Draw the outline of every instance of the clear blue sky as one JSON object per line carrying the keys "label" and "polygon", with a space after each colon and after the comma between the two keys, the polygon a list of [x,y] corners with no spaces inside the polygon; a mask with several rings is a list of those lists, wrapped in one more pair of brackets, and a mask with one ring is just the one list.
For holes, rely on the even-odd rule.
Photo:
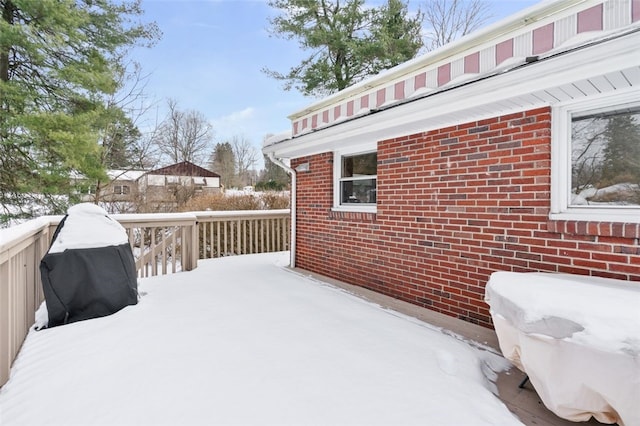
{"label": "clear blue sky", "polygon": [[[149,76],[145,90],[149,102],[158,101],[153,113],[161,119],[166,112],[166,98],[176,99],[180,110],[195,110],[203,113],[215,128],[215,143],[235,135],[243,135],[258,147],[267,133],[278,133],[290,128],[288,115],[313,102],[313,98],[305,97],[294,91],[283,91],[281,82],[268,77],[260,71],[264,66],[284,73],[306,56],[298,47],[297,42],[270,37],[267,31],[269,26],[268,19],[276,14],[263,0],[143,0],[144,21],[155,21],[163,32],[162,39],[151,49],[135,49],[132,56]],[[490,0],[494,22],[537,3],[539,0]],[[410,0],[410,7],[420,6],[424,0]]]}

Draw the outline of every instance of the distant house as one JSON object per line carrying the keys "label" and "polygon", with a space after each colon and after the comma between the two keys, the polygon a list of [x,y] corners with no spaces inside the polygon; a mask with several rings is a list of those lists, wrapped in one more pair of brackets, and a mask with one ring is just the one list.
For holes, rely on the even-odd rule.
{"label": "distant house", "polygon": [[100,194],[96,197],[96,187],[92,185],[82,197],[83,201],[94,202],[97,197],[101,203],[109,203],[153,204],[161,206],[152,210],[168,210],[196,195],[220,192],[220,175],[186,161],[158,169],[149,171],[139,170],[107,170],[110,181],[100,188]]}
{"label": "distant house", "polygon": [[143,198],[144,202],[161,202],[171,204],[180,204],[193,196],[204,194],[217,193],[221,191],[220,176],[216,173],[203,168],[187,161],[185,161],[147,172],[137,180],[138,190]]}
{"label": "distant house", "polygon": [[562,272],[640,281],[640,0],[565,0],[543,2],[491,26],[318,101],[291,115],[292,132],[267,139],[263,152],[292,173],[292,214],[294,233],[292,261],[299,267],[364,287],[471,322],[491,326],[490,310],[483,299],[488,276],[497,270]]}
{"label": "distant house", "polygon": [[102,188],[102,200],[111,202],[122,201],[130,201],[132,197],[137,191],[138,180],[147,172],[143,170],[108,170],[107,174],[110,180],[109,184],[106,187]]}

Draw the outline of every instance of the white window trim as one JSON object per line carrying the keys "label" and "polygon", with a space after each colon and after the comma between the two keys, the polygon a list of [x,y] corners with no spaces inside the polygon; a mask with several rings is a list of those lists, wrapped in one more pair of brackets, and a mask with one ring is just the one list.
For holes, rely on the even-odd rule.
{"label": "white window trim", "polygon": [[[116,184],[118,185],[114,185],[114,194],[119,195],[127,195],[130,193],[131,189],[129,185],[125,184]],[[126,192],[125,190],[126,187]]]}
{"label": "white window trim", "polygon": [[595,112],[600,109],[605,110],[615,109],[626,104],[633,105],[639,105],[640,92],[637,88],[625,92],[594,97],[589,100],[559,104],[552,108],[551,173],[551,209],[549,217],[553,220],[566,220],[612,222],[640,223],[640,206],[618,206],[604,207],[582,206],[570,206],[569,202],[571,182],[571,149],[570,145],[571,135],[571,115],[591,112]]}
{"label": "white window trim", "polygon": [[[368,143],[354,147],[347,148],[334,151],[333,172],[333,211],[348,212],[354,212],[377,213],[377,205],[365,204],[341,205],[340,200],[340,186],[342,158],[343,156],[347,156],[377,152],[377,143]],[[376,188],[377,186],[377,174],[376,176]]]}

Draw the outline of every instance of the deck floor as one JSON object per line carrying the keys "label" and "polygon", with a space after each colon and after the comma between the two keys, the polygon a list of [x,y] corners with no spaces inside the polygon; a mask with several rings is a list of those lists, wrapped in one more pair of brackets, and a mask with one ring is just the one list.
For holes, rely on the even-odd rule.
{"label": "deck floor", "polygon": [[[441,328],[449,330],[464,337],[494,348],[499,353],[498,339],[494,331],[486,328],[445,315],[356,286],[322,276],[316,276],[320,280],[331,283],[365,299],[382,306],[413,317]],[[525,425],[548,426],[602,425],[598,421],[592,418],[587,422],[573,422],[560,418],[546,408],[529,382],[521,389],[518,385],[524,380],[525,375],[515,367],[507,371],[500,373],[496,382],[500,398],[505,404]],[[304,270],[298,270],[301,274],[310,275],[316,275]]]}

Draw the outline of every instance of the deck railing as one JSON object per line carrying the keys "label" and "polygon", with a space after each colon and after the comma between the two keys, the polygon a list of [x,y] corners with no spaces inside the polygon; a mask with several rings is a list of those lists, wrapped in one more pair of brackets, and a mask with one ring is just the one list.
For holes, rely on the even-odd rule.
{"label": "deck railing", "polygon": [[[125,228],[133,250],[139,277],[146,277],[196,269],[198,260],[223,256],[288,250],[290,238],[290,210],[248,211],[197,212],[169,214],[133,214],[113,215]],[[49,246],[56,227],[62,216],[47,216],[0,231],[0,387],[8,380],[11,365],[34,321],[35,312],[44,298],[41,285],[39,265]]]}
{"label": "deck railing", "polygon": [[270,252],[288,250],[290,237],[290,210],[269,210],[265,211],[257,210],[255,211],[244,211],[228,212],[224,211],[206,212],[197,212],[199,245],[199,258],[202,259],[233,255]]}
{"label": "deck railing", "polygon": [[40,283],[39,262],[47,251],[53,233],[50,220],[46,218],[41,218],[4,231],[0,240],[0,386],[4,384],[8,378],[9,369],[14,358],[18,352],[27,333],[34,320],[34,313],[43,299],[42,287]]}

